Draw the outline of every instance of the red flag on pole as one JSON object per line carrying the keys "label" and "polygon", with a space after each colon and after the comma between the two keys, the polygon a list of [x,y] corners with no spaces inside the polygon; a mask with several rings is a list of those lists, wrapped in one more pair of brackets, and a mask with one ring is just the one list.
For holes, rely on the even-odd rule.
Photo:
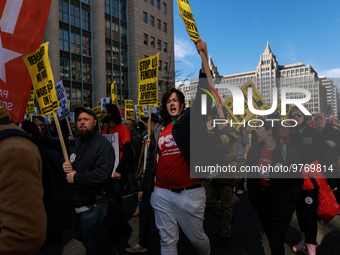
{"label": "red flag on pole", "polygon": [[16,122],[22,123],[31,89],[32,85],[31,79],[22,57],[37,50],[42,42],[51,4],[51,0],[1,0],[0,3],[0,89],[0,103],[10,110],[11,119]]}

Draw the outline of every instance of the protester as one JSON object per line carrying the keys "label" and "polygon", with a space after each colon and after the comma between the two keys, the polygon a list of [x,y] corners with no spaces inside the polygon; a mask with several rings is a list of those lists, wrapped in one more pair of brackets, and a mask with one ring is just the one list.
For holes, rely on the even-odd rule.
{"label": "protester", "polygon": [[[145,187],[145,183],[143,181],[142,177],[145,170],[146,165],[147,153],[147,144],[148,134],[146,134],[143,140],[140,154],[138,164],[136,176],[136,180],[140,180],[139,191],[138,195],[139,205],[139,242],[135,245],[131,247],[124,249],[129,253],[143,253],[147,252],[148,243],[148,239],[150,220],[151,205],[150,204],[150,198],[142,199],[144,187]],[[156,113],[151,113],[151,133],[153,132],[160,119]],[[146,129],[148,129],[148,117],[141,118],[145,123]]]}
{"label": "protester", "polygon": [[[0,198],[0,254],[40,254],[40,250],[44,243],[46,235],[46,225],[47,219],[43,202],[42,167],[42,161],[38,147],[28,139],[24,137],[15,136],[7,137],[0,141]],[[15,129],[20,130],[22,129],[11,123],[9,115],[9,110],[3,107],[0,111],[0,132],[10,129]]]}
{"label": "protester", "polygon": [[303,184],[302,173],[301,178],[291,179],[277,178],[273,178],[273,173],[267,170],[269,166],[277,166],[298,164],[298,158],[295,151],[289,146],[285,147],[279,140],[278,133],[280,126],[279,122],[273,122],[275,124],[273,128],[271,122],[264,121],[264,126],[256,128],[256,133],[258,137],[259,144],[252,148],[247,161],[247,166],[259,166],[259,172],[248,174],[247,186],[249,198],[252,206],[257,211],[263,228],[268,239],[272,255],[278,255],[285,254],[284,243],[285,235],[292,218],[295,208],[295,204],[299,197],[301,188]]}
{"label": "protester", "polygon": [[[250,143],[248,134],[245,132],[243,126],[241,126],[237,131],[237,133],[239,137],[237,141],[237,153],[236,160],[238,167],[239,170],[241,166],[245,166],[246,164],[247,156],[249,152],[250,148]],[[237,195],[238,193],[240,195],[244,193],[245,173],[238,172],[238,188]]]}
{"label": "protester", "polygon": [[73,201],[75,209],[74,213],[72,229],[73,237],[83,242],[88,254],[102,254],[110,249],[108,243],[103,224],[104,220],[108,213],[108,203],[104,189],[106,184],[112,173],[115,159],[113,148],[107,139],[101,135],[98,129],[98,120],[95,113],[82,107],[76,107],[75,112],[77,123],[77,130],[80,137],[75,140],[75,146],[69,148],[69,152],[70,162],[63,163],[63,168],[69,183],[69,187],[73,194]]}
{"label": "protester", "polygon": [[113,178],[117,180],[114,183],[116,191],[121,195],[122,189],[123,189],[121,179],[122,181],[122,175],[124,175],[128,166],[128,162],[132,154],[132,150],[130,136],[130,132],[126,126],[122,124],[121,116],[119,110],[117,106],[111,103],[106,104],[102,111],[101,116],[103,119],[103,123],[107,123],[109,125],[102,130],[102,134],[113,134],[118,133],[119,147],[119,163],[115,172]]}
{"label": "protester", "polygon": [[136,179],[136,173],[138,165],[139,158],[140,152],[141,154],[142,139],[141,135],[136,131],[135,122],[135,121],[131,119],[128,119],[124,120],[124,125],[129,129],[130,133],[131,146],[133,150],[133,158],[130,162],[128,168],[127,166],[126,175],[124,177],[122,181],[123,185],[121,186],[124,186],[128,183],[130,187],[131,193],[133,194],[134,198],[135,206],[135,210],[133,214],[131,215],[134,217],[139,215],[138,191],[138,187]]}
{"label": "protester", "polygon": [[[328,162],[321,135],[318,130],[315,129],[306,124],[306,117],[298,107],[295,106],[290,109],[290,119],[295,120],[297,125],[290,129],[289,141],[288,144],[295,150],[298,155],[299,160],[301,164],[308,165],[316,161],[320,164],[321,167],[328,167]],[[293,246],[292,251],[297,253],[302,252],[307,249],[309,255],[316,255],[316,240],[318,227],[317,224],[317,216],[316,212],[318,205],[317,201],[318,197],[318,191],[315,179],[313,178],[306,177],[304,186],[302,188],[300,197],[297,203],[296,212],[301,234],[301,240],[299,244]],[[333,179],[328,179],[328,182],[332,189],[336,189],[336,184]]]}
{"label": "protester", "polygon": [[[225,248],[230,244],[231,226],[232,218],[233,196],[233,192],[236,182],[236,174],[230,173],[229,178],[218,178],[218,176],[206,185],[206,200],[207,206],[221,222],[221,227],[219,228],[220,236],[218,242],[218,246],[221,248]],[[236,141],[239,139],[235,129],[229,125],[225,124],[220,124],[213,128],[212,123],[213,119],[218,119],[216,108],[213,108],[214,111],[207,122],[207,128],[212,138],[229,160],[229,166],[237,166],[236,160],[237,150]],[[216,202],[219,196],[221,203]]]}
{"label": "protester", "polygon": [[[322,138],[326,147],[326,154],[328,158],[328,160],[334,170],[335,173],[337,173],[337,177],[335,180],[337,183],[337,187],[339,187],[340,185],[339,172],[339,168],[338,161],[340,157],[340,131],[336,129],[331,125],[326,123],[326,119],[324,114],[323,113],[319,113],[314,116],[315,120],[316,128],[321,132]],[[339,204],[340,202],[340,196],[338,188],[337,190],[333,191],[334,194]]]}

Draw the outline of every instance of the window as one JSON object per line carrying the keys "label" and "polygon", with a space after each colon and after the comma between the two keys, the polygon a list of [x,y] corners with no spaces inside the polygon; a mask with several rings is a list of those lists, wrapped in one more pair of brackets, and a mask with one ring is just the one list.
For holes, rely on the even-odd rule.
{"label": "window", "polygon": [[109,20],[105,20],[105,37],[107,38],[111,38],[110,31],[110,21]]}
{"label": "window", "polygon": [[148,35],[146,34],[144,34],[144,44],[147,45],[148,45]]}
{"label": "window", "polygon": [[167,23],[164,22],[163,25],[163,30],[166,34],[167,32]]}
{"label": "window", "polygon": [[168,52],[167,45],[168,44],[164,42],[163,48],[164,46],[164,52]]}
{"label": "window", "polygon": [[163,3],[163,12],[166,13],[167,11],[167,7],[166,3]]}
{"label": "window", "polygon": [[163,61],[159,60],[159,70],[162,70],[162,62]]}
{"label": "window", "polygon": [[83,63],[83,82],[86,83],[91,83],[91,64],[85,63]]}
{"label": "window", "polygon": [[68,31],[60,29],[59,30],[59,48],[60,50],[69,51],[69,36]]}
{"label": "window", "polygon": [[118,0],[111,0],[111,10],[112,8],[111,13],[111,15],[117,17],[118,19],[119,15],[119,5]]}
{"label": "window", "polygon": [[112,62],[111,58],[111,54],[110,45],[108,44],[106,44],[106,49],[105,53],[106,57],[106,61],[107,63],[111,63]]}
{"label": "window", "polygon": [[125,44],[127,44],[127,28],[126,28],[123,26],[121,26],[121,42]]}
{"label": "window", "polygon": [[168,63],[166,62],[164,62],[164,69],[167,73],[168,69]]}
{"label": "window", "polygon": [[151,37],[151,45],[154,49],[155,47],[156,42],[155,44],[155,38],[153,37]]}
{"label": "window", "polygon": [[158,40],[157,45],[157,49],[160,50],[161,50],[161,40]]}
{"label": "window", "polygon": [[70,61],[68,59],[60,58],[60,79],[65,80],[69,80],[70,78]]}
{"label": "window", "polygon": [[112,22],[111,26],[112,28],[112,40],[119,41],[119,25],[116,23]]}
{"label": "window", "polygon": [[82,39],[83,43],[82,45],[83,49],[82,52],[83,56],[91,57],[91,39],[88,37],[83,36]]}
{"label": "window", "polygon": [[150,0],[150,4],[153,5],[154,5],[154,0]]}
{"label": "window", "polygon": [[110,0],[105,0],[105,13],[110,14]]}
{"label": "window", "polygon": [[160,0],[155,1],[157,2],[157,8],[160,9]]}
{"label": "window", "polygon": [[144,23],[147,23],[147,13],[143,12],[143,19]]}
{"label": "window", "polygon": [[80,67],[81,65],[79,61],[72,60],[72,81],[76,81],[81,82],[81,69]]}
{"label": "window", "polygon": [[123,49],[121,49],[121,65],[123,66],[127,66],[128,62],[128,57],[127,50]]}
{"label": "window", "polygon": [[84,29],[90,31],[90,13],[88,11],[82,10],[82,29]]}
{"label": "window", "polygon": [[161,29],[161,22],[158,18],[157,20],[157,27],[160,31]]}
{"label": "window", "polygon": [[71,25],[78,27],[80,27],[80,12],[79,8],[72,5],[71,5],[70,9],[71,17]]}
{"label": "window", "polygon": [[60,0],[59,1],[59,21],[64,21],[62,22],[68,23],[68,3],[64,2]]}
{"label": "window", "polygon": [[76,54],[80,54],[81,50],[80,49],[81,42],[80,39],[80,35],[72,33],[71,34],[71,52]]}
{"label": "window", "polygon": [[120,19],[124,21],[126,21],[126,5],[122,3],[120,3]]}
{"label": "window", "polygon": [[154,17],[150,15],[150,22],[153,27],[154,25]]}

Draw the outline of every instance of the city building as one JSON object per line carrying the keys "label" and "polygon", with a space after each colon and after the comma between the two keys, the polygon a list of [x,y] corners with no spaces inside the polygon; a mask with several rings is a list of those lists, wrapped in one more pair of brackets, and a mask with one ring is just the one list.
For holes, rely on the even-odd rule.
{"label": "city building", "polygon": [[[281,98],[281,87],[300,88],[308,89],[311,93],[311,98],[308,103],[303,104],[310,113],[314,114],[318,112],[327,112],[327,100],[326,89],[321,83],[317,73],[310,65],[305,65],[301,62],[284,65],[279,65],[277,60],[270,47],[268,41],[264,51],[260,56],[260,60],[255,70],[232,74],[226,75],[219,75],[216,67],[209,56],[209,64],[215,75],[214,79],[216,84],[221,84],[234,85],[240,87],[251,80],[270,108],[273,100],[273,88],[278,88],[278,98]],[[198,80],[192,80],[189,84],[182,87],[182,89],[186,97],[186,102],[194,99]],[[231,92],[225,88],[220,88],[216,90],[220,96],[222,101],[224,101],[231,96]],[[304,94],[298,94],[293,92],[286,96],[289,98],[303,98]]]}
{"label": "city building", "polygon": [[329,106],[327,113],[327,116],[332,116],[337,117],[338,115],[340,105],[339,104],[339,90],[336,85],[337,84],[334,84],[333,80],[325,76],[321,76],[318,78],[320,78],[322,85],[326,88],[327,94],[327,103]]}
{"label": "city building", "polygon": [[[173,70],[173,47],[174,43],[173,18],[173,5],[171,0],[164,0],[130,1],[124,0],[52,0],[49,16],[43,41],[49,41],[49,55],[56,84],[62,80],[71,104],[71,110],[80,105],[93,108],[101,98],[110,97],[111,84],[115,81],[118,88],[118,104],[123,104],[123,99],[133,99],[135,104],[137,104],[138,71],[137,66],[139,59],[160,52],[160,84],[163,77],[169,70]],[[144,34],[148,35],[146,46]],[[145,24],[145,14],[148,16]]]}

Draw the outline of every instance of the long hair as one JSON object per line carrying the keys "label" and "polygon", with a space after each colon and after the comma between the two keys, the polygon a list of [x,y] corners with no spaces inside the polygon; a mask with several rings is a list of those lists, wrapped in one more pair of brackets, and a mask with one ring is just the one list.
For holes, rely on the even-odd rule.
{"label": "long hair", "polygon": [[117,124],[122,123],[122,121],[120,113],[118,108],[115,104],[109,103],[104,106],[106,109],[109,115],[110,113],[111,115],[111,119]]}
{"label": "long hair", "polygon": [[169,113],[168,113],[166,105],[168,100],[172,94],[172,93],[176,93],[181,106],[183,104],[184,106],[183,111],[185,107],[185,98],[182,92],[175,88],[171,88],[162,96],[160,110],[160,114],[162,118],[163,124],[165,126],[169,124],[172,120],[172,119]]}

